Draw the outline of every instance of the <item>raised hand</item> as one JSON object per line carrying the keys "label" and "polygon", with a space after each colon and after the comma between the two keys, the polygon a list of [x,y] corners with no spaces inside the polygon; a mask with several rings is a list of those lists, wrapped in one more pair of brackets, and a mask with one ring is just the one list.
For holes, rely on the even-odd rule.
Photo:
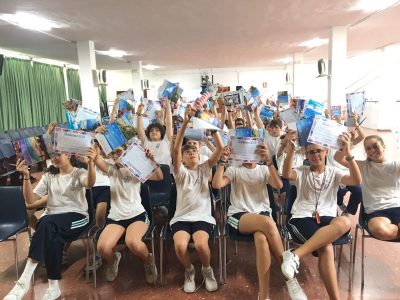
{"label": "raised hand", "polygon": [[343,132],[339,137],[338,139],[342,142],[342,151],[344,156],[350,156],[351,154],[351,136],[349,133],[345,132]]}
{"label": "raised hand", "polygon": [[231,147],[227,146],[225,146],[222,151],[220,159],[224,161],[227,161],[232,151]]}
{"label": "raised hand", "polygon": [[25,176],[23,177],[29,177],[30,175],[29,169],[25,162],[25,160],[18,159],[16,165],[16,170],[22,174]]}

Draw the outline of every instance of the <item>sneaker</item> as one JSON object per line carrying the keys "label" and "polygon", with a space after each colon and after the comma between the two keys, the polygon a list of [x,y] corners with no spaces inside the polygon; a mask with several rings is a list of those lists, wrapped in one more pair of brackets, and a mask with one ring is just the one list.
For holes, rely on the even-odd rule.
{"label": "sneaker", "polygon": [[2,299],[5,300],[21,300],[26,293],[28,292],[29,288],[29,284],[26,284],[20,281],[17,281],[15,285],[11,291]]}
{"label": "sneaker", "polygon": [[212,292],[217,290],[218,288],[218,284],[214,276],[213,270],[210,265],[208,268],[202,268],[202,272],[205,283],[205,288],[206,286],[207,291]]}
{"label": "sneaker", "polygon": [[106,273],[106,280],[110,282],[114,281],[118,274],[118,269],[119,263],[121,259],[121,253],[119,252],[115,252],[115,257],[114,262],[110,265],[107,266]]}
{"label": "sneaker", "polygon": [[54,289],[48,288],[46,291],[45,295],[43,296],[42,300],[54,300],[60,297],[61,296],[61,292],[60,289]]}
{"label": "sneaker", "polygon": [[195,270],[193,265],[190,265],[192,266],[188,269],[185,269],[185,279],[183,288],[186,293],[191,293],[195,292],[196,287],[195,284]]}
{"label": "sneaker", "polygon": [[306,295],[303,291],[301,287],[296,278],[294,278],[287,281],[286,280],[286,285],[288,289],[289,294],[292,300],[306,300],[308,299]]}
{"label": "sneaker", "polygon": [[288,250],[283,252],[283,262],[281,266],[281,269],[284,276],[289,280],[294,278],[294,273],[298,273],[299,261],[299,257],[292,252],[291,250]]}
{"label": "sneaker", "polygon": [[155,284],[157,280],[158,274],[156,265],[154,260],[152,256],[152,254],[149,254],[151,262],[149,263],[151,264],[144,265],[145,271],[146,280],[148,284]]}

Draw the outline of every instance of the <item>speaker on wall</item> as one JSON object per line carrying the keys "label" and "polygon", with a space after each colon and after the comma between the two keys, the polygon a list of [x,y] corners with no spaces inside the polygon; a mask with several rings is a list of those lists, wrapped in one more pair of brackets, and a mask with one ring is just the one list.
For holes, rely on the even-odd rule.
{"label": "speaker on wall", "polygon": [[3,63],[4,59],[4,55],[0,54],[0,77],[2,75]]}
{"label": "speaker on wall", "polygon": [[141,80],[141,86],[142,90],[149,90],[149,80],[145,79],[143,80]]}
{"label": "speaker on wall", "polygon": [[318,70],[319,76],[318,74],[317,78],[322,77],[327,77],[331,76],[327,74],[326,71],[326,65],[324,59],[319,59],[318,62]]}

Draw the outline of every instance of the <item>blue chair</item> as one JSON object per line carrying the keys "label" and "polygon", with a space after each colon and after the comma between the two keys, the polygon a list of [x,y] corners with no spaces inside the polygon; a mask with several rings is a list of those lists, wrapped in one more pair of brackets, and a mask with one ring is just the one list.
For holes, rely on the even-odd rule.
{"label": "blue chair", "polygon": [[149,188],[149,193],[150,201],[153,206],[157,207],[165,205],[168,206],[169,201],[172,187],[172,179],[169,166],[167,165],[161,164],[160,167],[163,174],[163,180],[157,181],[148,180],[143,184]]}
{"label": "blue chair", "polygon": [[[368,238],[372,238],[376,239],[368,230],[368,226],[367,224],[365,210],[362,202],[361,201],[359,216],[358,224],[356,226],[353,257],[353,261],[355,261],[356,250],[358,231],[360,230],[361,234],[362,244],[361,268],[361,275],[362,273],[361,282],[361,286],[364,287],[364,283],[365,283],[364,279],[365,267],[365,239]],[[395,239],[397,240],[393,240],[383,241],[386,242],[399,243],[400,239]],[[353,266],[353,273],[354,271],[354,264]]]}
{"label": "blue chair", "polygon": [[10,137],[12,141],[18,140],[21,139],[21,136],[18,130],[16,129],[10,129],[12,130],[8,130],[7,133]]}
{"label": "blue chair", "polygon": [[26,210],[25,201],[23,195],[21,186],[0,186],[0,242],[7,241],[12,241],[14,244],[14,252],[16,276],[17,281],[19,277],[18,270],[18,253],[17,236],[21,233],[27,231],[30,238],[30,233],[28,225],[28,219]]}

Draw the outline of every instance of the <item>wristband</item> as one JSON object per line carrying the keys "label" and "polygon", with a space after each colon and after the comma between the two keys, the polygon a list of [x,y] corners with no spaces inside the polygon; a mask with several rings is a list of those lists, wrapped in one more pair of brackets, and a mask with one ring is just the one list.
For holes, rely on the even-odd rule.
{"label": "wristband", "polygon": [[30,180],[30,177],[26,178],[24,176],[23,180]]}
{"label": "wristband", "polygon": [[354,160],[354,156],[347,156],[345,157],[346,161],[350,162],[350,161]]}
{"label": "wristband", "polygon": [[273,161],[272,160],[269,160],[265,161],[265,163],[268,167],[272,165],[273,163]]}

